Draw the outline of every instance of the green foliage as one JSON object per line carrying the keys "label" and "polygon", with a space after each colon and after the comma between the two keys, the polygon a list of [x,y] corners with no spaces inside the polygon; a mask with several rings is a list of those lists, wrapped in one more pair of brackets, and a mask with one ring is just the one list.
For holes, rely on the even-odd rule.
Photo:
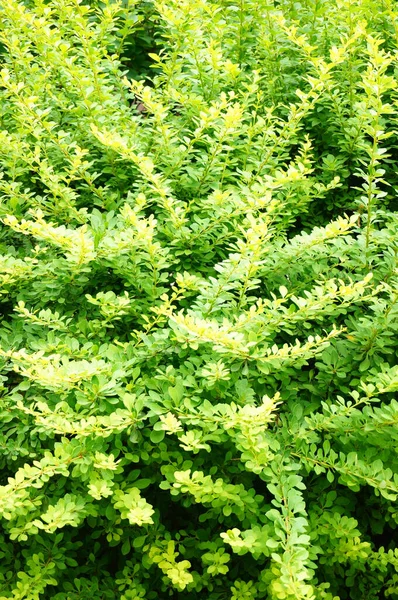
{"label": "green foliage", "polygon": [[0,9],[0,300],[1,306],[0,339],[0,600],[126,600],[175,598],[217,600],[372,600],[398,597],[398,551],[395,534],[398,524],[398,363],[398,226],[396,193],[398,10],[393,0],[278,0],[103,0],[7,0]]}

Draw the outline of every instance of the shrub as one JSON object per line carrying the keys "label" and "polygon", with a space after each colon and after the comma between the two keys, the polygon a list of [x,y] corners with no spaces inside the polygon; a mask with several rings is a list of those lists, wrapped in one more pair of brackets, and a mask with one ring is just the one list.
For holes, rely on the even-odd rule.
{"label": "shrub", "polygon": [[167,0],[84,3],[79,0],[9,0],[1,6],[1,234],[0,263],[2,319],[0,329],[1,387],[0,600],[177,599],[366,600],[398,596],[398,551],[393,536],[398,522],[397,403],[398,257],[396,194],[398,8],[392,0],[315,0],[268,2],[264,0]]}

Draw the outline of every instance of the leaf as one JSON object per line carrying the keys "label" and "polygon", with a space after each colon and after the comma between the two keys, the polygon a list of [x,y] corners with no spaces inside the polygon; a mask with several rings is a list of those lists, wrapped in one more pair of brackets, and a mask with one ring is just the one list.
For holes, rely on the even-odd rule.
{"label": "leaf", "polygon": [[165,431],[163,430],[155,431],[157,430],[152,430],[150,434],[150,440],[154,443],[156,444],[160,442],[164,439],[165,435]]}

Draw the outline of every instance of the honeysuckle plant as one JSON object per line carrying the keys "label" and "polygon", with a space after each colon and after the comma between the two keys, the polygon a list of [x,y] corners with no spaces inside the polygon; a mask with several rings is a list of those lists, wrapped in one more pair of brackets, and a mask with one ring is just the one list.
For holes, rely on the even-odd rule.
{"label": "honeysuckle plant", "polygon": [[398,435],[398,235],[396,190],[398,10],[393,0],[279,0],[94,0],[9,0],[0,4],[0,600],[124,600],[178,598],[182,600],[375,600],[398,597],[398,464],[396,446]]}

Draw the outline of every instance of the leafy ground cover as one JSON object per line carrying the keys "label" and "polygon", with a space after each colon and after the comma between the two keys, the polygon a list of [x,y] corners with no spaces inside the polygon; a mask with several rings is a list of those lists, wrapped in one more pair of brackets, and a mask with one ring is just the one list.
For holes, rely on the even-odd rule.
{"label": "leafy ground cover", "polygon": [[82,2],[78,0],[6,0],[0,3],[0,221],[0,384],[0,600],[176,599],[187,600],[372,600],[398,597],[398,456],[398,384],[397,89],[398,9],[394,0],[217,0],[177,0]]}

